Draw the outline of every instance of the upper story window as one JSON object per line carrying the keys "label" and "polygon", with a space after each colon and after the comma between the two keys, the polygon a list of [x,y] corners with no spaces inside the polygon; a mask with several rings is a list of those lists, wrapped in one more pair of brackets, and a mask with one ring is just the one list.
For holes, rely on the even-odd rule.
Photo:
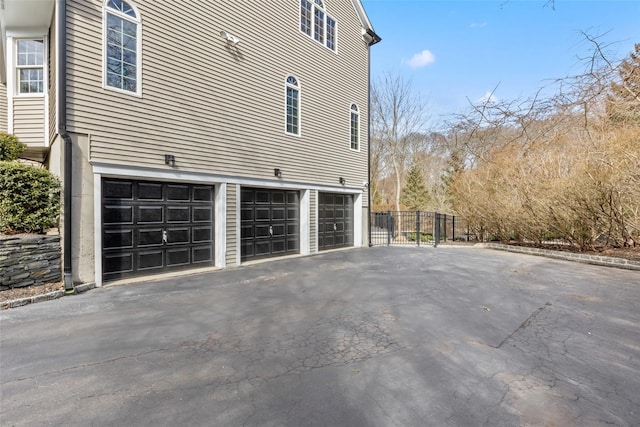
{"label": "upper story window", "polygon": [[107,0],[104,9],[104,23],[105,27],[104,42],[104,82],[106,87],[140,95],[141,91],[141,28],[140,17],[132,3],[122,0]]}
{"label": "upper story window", "polygon": [[288,76],[286,79],[286,91],[285,95],[286,99],[286,133],[296,135],[300,135],[300,87],[296,78],[292,76]]}
{"label": "upper story window", "polygon": [[44,93],[44,43],[43,39],[20,39],[16,41],[16,71],[18,87],[18,94],[40,94]]}
{"label": "upper story window", "polygon": [[354,150],[359,150],[359,119],[360,117],[358,108],[356,104],[351,104],[350,113],[350,148]]}
{"label": "upper story window", "polygon": [[302,32],[333,51],[336,51],[336,36],[337,24],[334,19],[327,15],[325,6],[322,0],[301,0],[300,13],[300,29]]}

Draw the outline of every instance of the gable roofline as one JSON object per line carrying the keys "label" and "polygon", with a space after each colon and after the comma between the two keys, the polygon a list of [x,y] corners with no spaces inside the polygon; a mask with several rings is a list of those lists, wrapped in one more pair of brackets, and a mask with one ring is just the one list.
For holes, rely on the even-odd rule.
{"label": "gable roofline", "polygon": [[352,3],[357,14],[361,22],[363,29],[363,37],[370,46],[376,44],[382,40],[380,36],[376,34],[374,29],[370,21],[362,4],[361,0],[352,0]]}

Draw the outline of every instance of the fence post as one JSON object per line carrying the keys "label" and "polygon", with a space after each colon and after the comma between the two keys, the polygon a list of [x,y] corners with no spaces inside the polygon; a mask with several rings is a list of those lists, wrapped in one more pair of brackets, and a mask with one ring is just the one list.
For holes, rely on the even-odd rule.
{"label": "fence post", "polygon": [[391,238],[392,219],[391,214],[391,210],[387,211],[387,246],[390,246]]}
{"label": "fence post", "polygon": [[447,238],[447,216],[448,215],[444,214],[444,229],[443,233],[444,237],[444,241],[446,244]]}
{"label": "fence post", "polygon": [[418,209],[416,212],[416,240],[418,248],[420,246],[421,236],[420,217],[420,212]]}
{"label": "fence post", "polygon": [[452,240],[455,244],[456,239],[455,232],[455,216],[452,216]]}
{"label": "fence post", "polygon": [[440,214],[437,212],[435,212],[434,231],[434,247],[437,247],[439,243],[440,239]]}

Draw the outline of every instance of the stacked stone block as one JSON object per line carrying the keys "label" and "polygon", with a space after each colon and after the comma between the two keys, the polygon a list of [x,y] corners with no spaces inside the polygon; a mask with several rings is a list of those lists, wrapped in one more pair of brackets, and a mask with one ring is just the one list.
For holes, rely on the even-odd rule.
{"label": "stacked stone block", "polygon": [[0,291],[20,287],[42,285],[46,283],[57,282],[61,281],[61,252],[59,236],[38,236],[36,237],[13,237],[0,239]]}

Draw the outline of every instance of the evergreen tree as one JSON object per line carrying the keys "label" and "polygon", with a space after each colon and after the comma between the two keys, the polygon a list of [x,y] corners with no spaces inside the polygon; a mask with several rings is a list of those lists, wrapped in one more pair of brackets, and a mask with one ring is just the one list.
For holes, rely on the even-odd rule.
{"label": "evergreen tree", "polygon": [[640,44],[636,44],[633,52],[630,53],[628,58],[622,61],[618,68],[619,79],[611,84],[611,94],[608,98],[607,103],[607,112],[611,120],[615,123],[640,123]]}
{"label": "evergreen tree", "polygon": [[421,168],[419,163],[414,161],[411,166],[406,178],[406,183],[401,193],[400,201],[408,210],[425,210],[427,207],[430,200],[430,195],[428,190],[424,183],[424,179]]}

